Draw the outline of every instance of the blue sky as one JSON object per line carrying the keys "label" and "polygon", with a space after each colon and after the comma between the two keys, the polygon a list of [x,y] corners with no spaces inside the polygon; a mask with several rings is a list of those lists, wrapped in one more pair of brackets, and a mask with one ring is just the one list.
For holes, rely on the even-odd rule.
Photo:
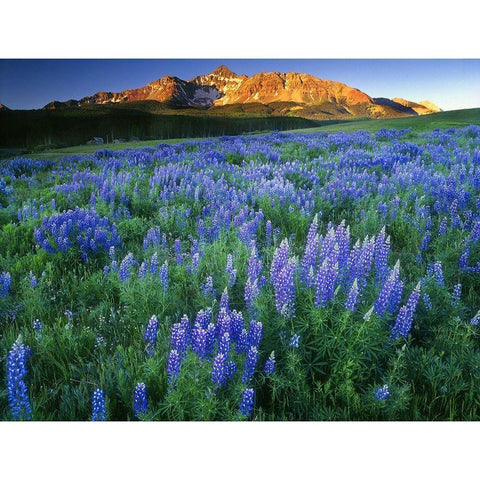
{"label": "blue sky", "polygon": [[12,109],[25,109],[40,108],[52,100],[78,99],[99,91],[120,91],[127,88],[137,88],[165,75],[174,75],[186,80],[200,74],[208,73],[221,64],[225,64],[236,73],[250,75],[263,71],[272,71],[309,73],[318,77],[341,82],[360,89],[372,97],[400,97],[414,101],[430,100],[445,110],[480,107],[480,60],[466,59],[313,59],[110,59],[20,59],[16,60],[0,60],[0,102]]}

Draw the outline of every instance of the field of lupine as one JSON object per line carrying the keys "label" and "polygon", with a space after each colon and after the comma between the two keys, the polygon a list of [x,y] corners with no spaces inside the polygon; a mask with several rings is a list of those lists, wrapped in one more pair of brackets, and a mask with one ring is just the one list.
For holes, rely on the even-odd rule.
{"label": "field of lupine", "polygon": [[71,157],[56,161],[15,158],[0,164],[0,419],[11,420],[480,420],[480,126],[417,134],[407,130],[324,134],[291,134],[274,132],[266,136],[232,137],[116,152],[103,150],[92,155]]}

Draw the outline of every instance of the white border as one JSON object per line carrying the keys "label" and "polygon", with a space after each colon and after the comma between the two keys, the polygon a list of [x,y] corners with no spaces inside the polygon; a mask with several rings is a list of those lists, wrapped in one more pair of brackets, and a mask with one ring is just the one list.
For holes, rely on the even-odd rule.
{"label": "white border", "polygon": [[227,423],[124,423],[103,424],[83,423],[5,423],[1,425],[2,473],[2,478],[69,479],[101,478],[122,479],[170,478],[203,480],[224,479],[307,479],[316,478],[335,479],[352,478],[359,479],[386,478],[390,479],[421,478],[443,479],[470,478],[477,467],[477,443],[473,439],[477,431],[476,423],[396,423],[320,422],[298,423]]}
{"label": "white border", "polygon": [[215,0],[204,2],[189,0],[164,2],[143,0],[125,3],[114,1],[85,0],[81,2],[66,2],[62,0],[25,0],[21,2],[3,2],[1,9],[0,38],[0,58],[470,58],[479,58],[478,19],[471,0],[456,0],[453,4],[429,0],[406,0],[390,3],[380,0],[329,2],[298,0],[288,2],[248,0],[237,1]]}

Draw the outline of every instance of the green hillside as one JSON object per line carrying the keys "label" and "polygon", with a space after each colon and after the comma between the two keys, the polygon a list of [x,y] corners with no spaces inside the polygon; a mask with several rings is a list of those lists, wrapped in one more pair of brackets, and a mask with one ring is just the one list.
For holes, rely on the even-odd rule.
{"label": "green hillside", "polygon": [[297,133],[311,133],[319,131],[328,132],[350,132],[359,130],[363,130],[373,132],[383,129],[399,129],[412,128],[412,132],[419,132],[430,131],[438,128],[443,129],[452,127],[459,128],[473,124],[480,125],[480,108],[456,110],[414,117],[406,117],[391,119],[387,119],[353,120],[347,123],[326,125],[317,127],[297,130],[291,130]]}
{"label": "green hillside", "polygon": [[[229,135],[264,133],[273,130],[284,130],[297,133],[334,132],[348,132],[363,130],[373,132],[383,129],[399,129],[412,128],[412,133],[431,131],[438,128],[463,127],[473,124],[480,125],[480,108],[457,110],[421,116],[386,119],[312,120],[296,117],[265,116],[270,112],[258,109],[258,105],[244,108],[232,108],[223,110],[225,116],[205,112],[200,116],[193,116],[190,108],[173,113],[169,106],[155,102],[136,102],[136,110],[118,106],[104,107],[92,106],[54,111],[18,111],[4,112],[0,117],[0,157],[30,153],[32,157],[43,157],[58,158],[62,156],[89,153],[105,148],[116,150],[154,146],[160,143],[177,143],[193,138],[197,139]],[[117,143],[105,145],[84,145],[91,136],[123,138],[139,137],[141,141]]]}
{"label": "green hillside", "polygon": [[[283,130],[318,126],[319,122],[299,117],[285,116],[274,116],[263,114],[221,116],[211,115],[203,110],[197,111],[195,115],[188,111],[176,111],[166,110],[167,113],[151,113],[152,105],[144,104],[137,109],[106,106],[91,106],[59,110],[0,111],[0,148],[18,148],[33,152],[47,148],[64,147],[83,144],[94,137],[101,137],[105,140],[137,138],[141,140],[149,140],[235,135],[258,131]],[[155,107],[162,108],[161,103]]]}

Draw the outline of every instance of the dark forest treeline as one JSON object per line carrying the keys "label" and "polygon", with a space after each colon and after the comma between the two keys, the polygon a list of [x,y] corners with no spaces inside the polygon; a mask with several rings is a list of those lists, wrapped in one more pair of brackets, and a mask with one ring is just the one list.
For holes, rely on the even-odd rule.
{"label": "dark forest treeline", "polygon": [[285,130],[318,126],[318,122],[298,117],[281,117],[277,116],[265,117],[233,117],[174,115],[154,114],[137,110],[122,110],[102,112],[96,111],[67,110],[55,111],[36,110],[32,111],[10,111],[0,112],[0,147],[11,147],[33,149],[44,145],[59,146],[71,146],[85,143],[93,137],[101,137],[106,141],[115,138],[129,139],[134,136],[142,140],[234,135],[256,131],[271,130]]}

